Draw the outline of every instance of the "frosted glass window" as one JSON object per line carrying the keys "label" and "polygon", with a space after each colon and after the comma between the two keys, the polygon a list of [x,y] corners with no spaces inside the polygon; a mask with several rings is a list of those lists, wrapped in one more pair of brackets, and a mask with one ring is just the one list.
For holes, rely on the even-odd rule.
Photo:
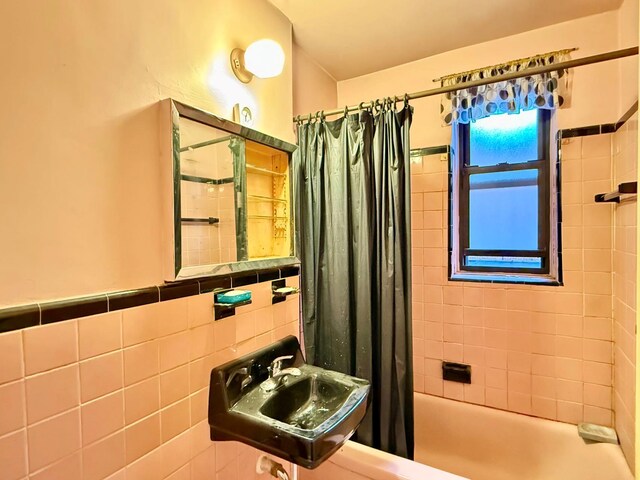
{"label": "frosted glass window", "polygon": [[520,163],[538,159],[538,115],[537,110],[530,110],[515,114],[503,114],[486,117],[470,124],[470,154],[469,165],[480,166],[496,165],[502,163]]}
{"label": "frosted glass window", "polygon": [[[495,278],[508,283],[546,276],[553,272],[556,265],[550,257],[554,232],[550,217],[550,196],[555,194],[550,166],[551,113],[543,110],[531,110],[513,114],[493,115],[466,125],[459,125],[460,153],[452,167],[458,169],[457,181],[451,185],[450,208],[454,208],[457,193],[457,211],[452,212],[450,223],[457,255],[451,257],[451,279],[471,278],[490,281]],[[458,231],[453,223],[458,218]]]}
{"label": "frosted glass window", "polygon": [[469,175],[469,248],[475,250],[538,250],[538,189],[537,182],[538,170],[533,169]]}

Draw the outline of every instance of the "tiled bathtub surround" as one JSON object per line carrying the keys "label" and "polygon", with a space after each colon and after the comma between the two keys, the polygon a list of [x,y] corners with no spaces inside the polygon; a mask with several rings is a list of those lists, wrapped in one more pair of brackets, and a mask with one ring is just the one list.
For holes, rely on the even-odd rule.
{"label": "tiled bathtub surround", "polygon": [[[207,416],[209,375],[213,366],[258,348],[287,335],[298,333],[299,306],[298,295],[289,296],[285,302],[271,306],[271,282],[265,282],[244,287],[253,292],[253,304],[238,308],[234,317],[213,322],[213,293],[208,293],[0,334],[0,445],[1,479],[6,480],[29,478],[38,480],[53,479],[77,480],[126,479],[212,479],[226,480],[254,478],[256,451],[235,443],[210,443]],[[297,277],[290,277],[287,284],[297,286]]]}
{"label": "tiled bathtub surround", "polygon": [[[615,425],[623,451],[632,470],[634,461],[635,398],[636,392],[635,382],[636,334],[636,278],[637,258],[636,254],[637,226],[636,218],[637,208],[636,198],[624,200],[614,208],[613,257],[613,300],[614,362],[614,397]],[[626,124],[613,135],[613,161],[614,185],[624,182],[637,180],[637,161],[638,157],[637,136],[637,113]]]}
{"label": "tiled bathtub surround", "polygon": [[[447,282],[447,162],[434,155],[423,158],[421,163],[412,164],[412,208],[414,332],[414,370],[416,391],[572,423],[585,421],[612,426],[612,270],[611,259],[613,206],[606,204],[594,204],[594,194],[611,190],[611,134],[569,138],[563,146],[562,169],[562,227],[564,286],[559,287],[455,282]],[[472,384],[466,385],[442,380],[441,363],[442,359],[472,364]]]}

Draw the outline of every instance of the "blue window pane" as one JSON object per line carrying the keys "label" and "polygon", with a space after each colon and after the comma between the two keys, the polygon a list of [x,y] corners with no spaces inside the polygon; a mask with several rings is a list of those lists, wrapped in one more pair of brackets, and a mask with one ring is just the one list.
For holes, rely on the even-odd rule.
{"label": "blue window pane", "polygon": [[469,165],[482,166],[496,165],[502,163],[520,163],[532,160],[538,160],[538,131],[537,110],[528,110],[515,115],[503,114],[486,117],[470,124],[470,161]]}
{"label": "blue window pane", "polygon": [[484,250],[536,250],[538,246],[538,203],[537,170],[531,169],[508,172],[497,172],[482,174],[472,174],[469,178],[469,248]]}
{"label": "blue window pane", "polygon": [[465,265],[473,267],[496,267],[501,269],[542,268],[542,259],[539,257],[503,257],[481,256],[466,256]]}

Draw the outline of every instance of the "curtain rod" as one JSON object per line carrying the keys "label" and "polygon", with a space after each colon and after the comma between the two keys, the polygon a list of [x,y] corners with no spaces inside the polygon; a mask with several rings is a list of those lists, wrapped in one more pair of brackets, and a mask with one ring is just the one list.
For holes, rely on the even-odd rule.
{"label": "curtain rod", "polygon": [[578,50],[578,47],[573,47],[545,53],[521,58],[499,63],[494,65],[486,66],[469,70],[440,76],[440,77],[433,79],[433,82],[437,82],[454,77],[463,76],[494,68],[501,68],[516,64],[521,64],[525,62],[539,59],[553,55],[558,55],[570,53]]}
{"label": "curtain rod", "polygon": [[[443,94],[468,88],[481,86],[533,75],[598,63],[633,56],[638,54],[638,46],[637,46],[566,61],[555,64],[536,67],[488,78],[464,82],[454,85],[436,88],[393,97],[390,99],[395,103]],[[320,115],[327,116],[339,115],[349,112],[358,111],[359,109],[372,107],[375,103],[375,102],[364,102],[359,105],[348,106],[341,109],[328,110],[316,112],[315,114],[299,115],[293,117],[293,122],[297,122],[307,119],[311,119]]]}

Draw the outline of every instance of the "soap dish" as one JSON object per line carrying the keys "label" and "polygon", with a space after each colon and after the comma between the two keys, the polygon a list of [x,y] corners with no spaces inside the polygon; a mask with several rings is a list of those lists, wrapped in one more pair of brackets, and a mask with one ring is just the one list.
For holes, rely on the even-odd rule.
{"label": "soap dish", "polygon": [[580,423],[578,426],[578,430],[579,436],[587,440],[596,442],[617,444],[619,443],[617,435],[614,429],[609,427],[588,423]]}
{"label": "soap dish", "polygon": [[286,300],[286,297],[290,295],[299,293],[299,289],[296,287],[286,286],[286,279],[280,279],[272,282],[272,304],[279,303]]}
{"label": "soap dish", "polygon": [[225,290],[214,293],[214,319],[219,320],[231,316],[235,314],[235,309],[242,306],[248,305],[252,303],[250,291],[232,290]]}

